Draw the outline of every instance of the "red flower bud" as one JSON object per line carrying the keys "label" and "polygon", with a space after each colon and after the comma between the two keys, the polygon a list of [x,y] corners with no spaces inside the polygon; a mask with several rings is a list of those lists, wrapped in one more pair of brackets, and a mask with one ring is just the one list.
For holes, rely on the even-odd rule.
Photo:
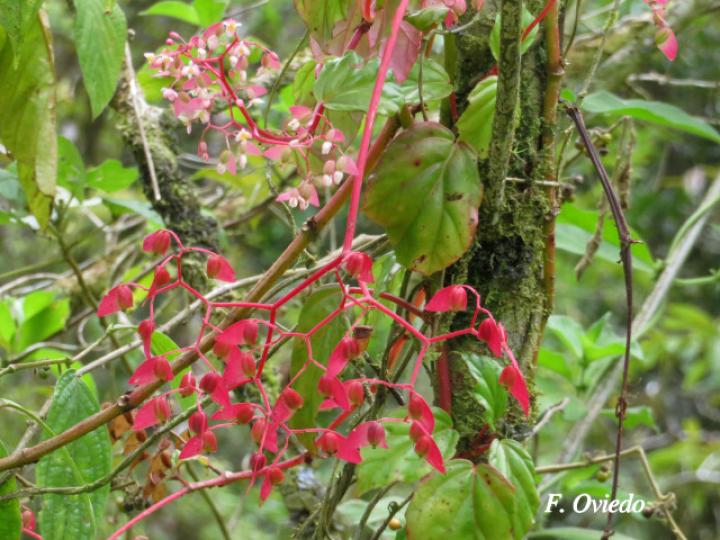
{"label": "red flower bud", "polygon": [[417,455],[421,457],[425,457],[433,446],[433,442],[430,436],[426,435],[423,435],[416,440],[414,449]]}
{"label": "red flower bud", "polygon": [[140,322],[137,330],[143,342],[149,342],[154,331],[155,325],[151,319],[147,319]]}
{"label": "red flower bud", "polygon": [[424,402],[422,398],[415,394],[413,394],[410,398],[408,405],[408,411],[410,417],[416,420],[421,418],[423,414],[424,408]]}
{"label": "red flower bud", "polygon": [[129,286],[125,285],[120,285],[115,289],[116,291],[117,302],[120,309],[125,310],[133,307],[134,301],[133,295],[132,291]]}
{"label": "red flower bud", "polygon": [[36,522],[34,513],[28,509],[22,512],[22,528],[31,531],[31,532],[35,530]]}
{"label": "red flower bud", "polygon": [[214,372],[209,372],[203,376],[200,382],[200,390],[201,388],[205,394],[211,394],[216,389],[218,385],[221,381],[221,377],[218,373]]}
{"label": "red flower bud", "polygon": [[367,429],[367,439],[371,446],[374,448],[381,444],[385,441],[385,431],[383,426],[378,422],[370,422]]}
{"label": "red flower bud", "polygon": [[215,434],[211,431],[204,431],[201,435],[203,446],[204,451],[208,453],[213,453],[217,451],[217,440]]}
{"label": "red flower bud", "polygon": [[158,379],[166,381],[172,380],[173,376],[172,368],[170,364],[165,357],[155,357],[154,360],[153,372]]}
{"label": "red flower bud", "polygon": [[196,381],[194,376],[192,372],[187,372],[182,378],[179,387],[179,394],[183,397],[187,397],[193,394],[196,390]]}
{"label": "red flower bud", "polygon": [[467,293],[464,287],[460,285],[453,285],[444,288],[437,292],[425,307],[426,311],[434,312],[461,311],[465,310],[467,306]]}
{"label": "red flower bud", "polygon": [[320,378],[318,382],[318,391],[325,397],[330,396],[333,392],[333,378],[326,375]]}
{"label": "red flower bud", "polygon": [[256,371],[256,364],[252,354],[245,352],[241,352],[240,358],[240,363],[241,369],[243,373],[246,377],[251,379],[255,377]]}
{"label": "red flower bud", "polygon": [[413,422],[410,427],[409,434],[410,439],[415,442],[422,436],[426,434],[424,430],[418,422]]}
{"label": "red flower bud", "polygon": [[235,281],[235,273],[229,262],[223,257],[217,254],[213,254],[208,258],[206,271],[210,278],[215,278],[222,281],[230,282]]}
{"label": "red flower bud", "polygon": [[235,418],[238,423],[244,425],[249,423],[253,419],[254,413],[253,407],[248,403],[241,403],[236,407],[236,411]]}
{"label": "red flower bud", "polygon": [[204,433],[207,429],[208,424],[208,420],[206,414],[201,411],[195,411],[190,417],[188,423],[189,428],[191,432],[198,434]]}
{"label": "red flower bud", "polygon": [[340,437],[336,432],[328,431],[318,438],[316,443],[318,448],[330,455],[334,455],[338,450],[342,441]]}
{"label": "red flower bud", "polygon": [[345,268],[348,273],[359,281],[370,283],[374,281],[372,273],[372,259],[367,254],[360,252],[352,252],[348,254],[345,264]]}
{"label": "red flower bud", "polygon": [[145,237],[142,247],[143,251],[159,255],[163,255],[168,249],[170,245],[171,237],[170,233],[166,230],[159,230]]}
{"label": "red flower bud", "polygon": [[365,399],[365,396],[363,384],[359,381],[355,380],[349,383],[347,389],[348,398],[351,403],[356,407],[362,405]]}
{"label": "red flower bud", "polygon": [[294,410],[300,409],[303,405],[304,401],[301,395],[291,387],[288,387],[282,392],[281,397],[289,409]]}
{"label": "red flower bud", "polygon": [[215,340],[213,347],[213,351],[215,355],[219,358],[224,359],[228,356],[231,351],[232,346],[226,342],[219,340]]}
{"label": "red flower bud", "polygon": [[166,399],[156,399],[153,403],[153,411],[157,420],[161,423],[166,421],[170,417],[171,413],[170,405]]}
{"label": "red flower bud", "polygon": [[255,452],[250,458],[250,466],[252,470],[256,472],[260,470],[265,467],[267,461],[265,456],[259,452]]}
{"label": "red flower bud", "polygon": [[158,267],[155,272],[154,278],[152,284],[153,288],[159,288],[165,285],[171,281],[171,277],[168,271],[165,267]]}
{"label": "red flower bud", "polygon": [[267,473],[271,484],[273,485],[277,485],[283,482],[285,478],[283,471],[278,467],[274,466],[270,467]]}
{"label": "red flower bud", "polygon": [[254,422],[251,429],[251,437],[255,443],[260,444],[267,424],[266,419],[260,418]]}

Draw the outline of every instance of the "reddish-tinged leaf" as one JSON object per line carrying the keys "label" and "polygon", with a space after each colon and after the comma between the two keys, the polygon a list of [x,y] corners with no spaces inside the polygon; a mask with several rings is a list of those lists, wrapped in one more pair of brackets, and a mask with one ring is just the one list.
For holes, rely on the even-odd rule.
{"label": "reddish-tinged leaf", "polygon": [[[401,23],[395,46],[390,62],[390,66],[397,81],[402,82],[407,78],[414,64],[418,57],[422,44],[422,33],[407,21],[403,20]],[[383,43],[383,50],[386,44]]]}
{"label": "reddish-tinged leaf", "polygon": [[243,368],[243,356],[250,354],[237,350],[234,346],[229,353],[223,373],[223,382],[228,390],[232,390],[243,384],[247,383],[250,379],[246,375]]}
{"label": "reddish-tinged leaf", "polygon": [[441,473],[445,473],[445,469],[442,455],[438,447],[433,438],[429,435],[423,435],[415,442],[415,450],[418,455],[424,458],[432,466]]}

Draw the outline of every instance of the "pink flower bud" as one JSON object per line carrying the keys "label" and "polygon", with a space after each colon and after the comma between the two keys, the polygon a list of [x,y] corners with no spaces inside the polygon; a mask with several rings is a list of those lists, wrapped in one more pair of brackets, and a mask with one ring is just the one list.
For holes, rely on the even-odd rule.
{"label": "pink flower bud", "polygon": [[221,381],[221,377],[217,372],[212,371],[205,374],[200,381],[199,387],[204,393],[208,394],[212,394],[215,389],[217,388]]}
{"label": "pink flower bud", "polygon": [[289,409],[294,410],[300,409],[303,405],[304,401],[301,395],[291,387],[287,387],[282,391],[281,397],[285,404]]}
{"label": "pink flower bud", "polygon": [[200,411],[195,411],[190,417],[188,421],[188,425],[191,432],[198,434],[200,434],[206,431],[208,426],[208,421],[207,416],[204,412]]}
{"label": "pink flower bud", "polygon": [[128,285],[122,285],[117,288],[117,298],[118,306],[123,310],[133,307],[134,301],[133,295],[132,291]]}
{"label": "pink flower bud", "polygon": [[150,319],[146,319],[139,323],[137,331],[143,342],[148,343],[151,339],[155,326],[154,322]]}
{"label": "pink flower bud", "polygon": [[171,236],[169,232],[163,229],[150,234],[143,241],[142,247],[143,251],[157,255],[164,255],[170,246]]}
{"label": "pink flower bud", "polygon": [[204,451],[208,453],[215,453],[217,450],[217,440],[215,434],[211,431],[206,431],[202,432],[201,437]]}
{"label": "pink flower bud", "polygon": [[179,387],[179,394],[183,397],[187,397],[195,393],[196,389],[196,381],[194,376],[192,372],[187,372],[182,378]]}
{"label": "pink flower bud", "polygon": [[269,468],[267,473],[271,484],[273,485],[277,485],[283,482],[285,478],[283,471],[278,467],[274,466]]}
{"label": "pink flower bud", "polygon": [[383,426],[378,422],[370,422],[367,429],[367,439],[370,445],[374,448],[384,443],[385,439],[385,430]]}
{"label": "pink flower bud", "polygon": [[355,380],[350,382],[347,389],[348,398],[350,402],[356,407],[361,406],[365,399],[364,387],[360,381]]}
{"label": "pink flower bud", "polygon": [[360,252],[352,252],[347,255],[345,263],[345,268],[348,273],[359,281],[367,283],[372,283],[374,280],[372,273],[372,259],[367,254]]}

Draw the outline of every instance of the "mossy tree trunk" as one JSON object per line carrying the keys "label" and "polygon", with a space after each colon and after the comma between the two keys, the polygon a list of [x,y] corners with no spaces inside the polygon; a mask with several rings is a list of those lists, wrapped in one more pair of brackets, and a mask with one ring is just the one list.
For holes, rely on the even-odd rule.
{"label": "mossy tree trunk", "polygon": [[[547,282],[546,251],[555,243],[547,224],[552,218],[550,193],[535,181],[547,179],[548,169],[542,164],[554,135],[551,131],[549,138],[543,122],[544,101],[548,77],[544,40],[540,38],[521,58],[519,48],[522,31],[522,2],[518,0],[486,2],[480,21],[464,32],[448,40],[448,68],[454,77],[459,114],[466,106],[466,97],[475,85],[494,68],[495,62],[490,51],[488,38],[497,13],[501,13],[502,24],[497,106],[489,158],[479,165],[486,195],[480,210],[478,230],[473,245],[466,255],[446,272],[446,283],[468,283],[482,294],[483,303],[507,329],[509,342],[524,372],[532,394],[535,360],[551,304],[552,288]],[[488,351],[474,338],[457,340],[450,344],[447,364],[450,377],[452,417],[461,435],[460,452],[470,456],[484,427],[478,402],[473,397],[474,380],[457,352],[472,351],[485,355]],[[503,436],[520,439],[529,431],[529,422],[518,408],[512,408],[499,429]],[[544,3],[533,1],[525,5],[534,14],[540,13]],[[457,317],[452,326],[464,327],[468,322]],[[452,124],[448,107],[444,112],[445,123]],[[475,14],[467,13],[464,18],[470,19]]]}

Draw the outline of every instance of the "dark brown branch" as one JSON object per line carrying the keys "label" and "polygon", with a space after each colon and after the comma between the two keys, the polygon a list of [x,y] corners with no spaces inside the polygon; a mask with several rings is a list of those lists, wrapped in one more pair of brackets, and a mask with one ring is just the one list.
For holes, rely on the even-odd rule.
{"label": "dark brown branch", "polygon": [[[615,458],[613,469],[613,478],[610,501],[615,500],[618,490],[624,421],[627,407],[627,393],[630,358],[630,349],[632,338],[633,293],[631,246],[633,242],[619,199],[612,186],[611,181],[604,167],[585,125],[583,117],[579,109],[573,106],[567,106],[566,109],[578,132],[592,162],[598,174],[617,228],[620,244],[620,256],[624,273],[626,296],[626,339],[623,360],[623,366],[621,390],[616,409],[616,416],[618,420],[618,425],[616,437]],[[601,540],[606,540],[613,534],[612,527],[614,514],[610,511],[605,529]]]}

